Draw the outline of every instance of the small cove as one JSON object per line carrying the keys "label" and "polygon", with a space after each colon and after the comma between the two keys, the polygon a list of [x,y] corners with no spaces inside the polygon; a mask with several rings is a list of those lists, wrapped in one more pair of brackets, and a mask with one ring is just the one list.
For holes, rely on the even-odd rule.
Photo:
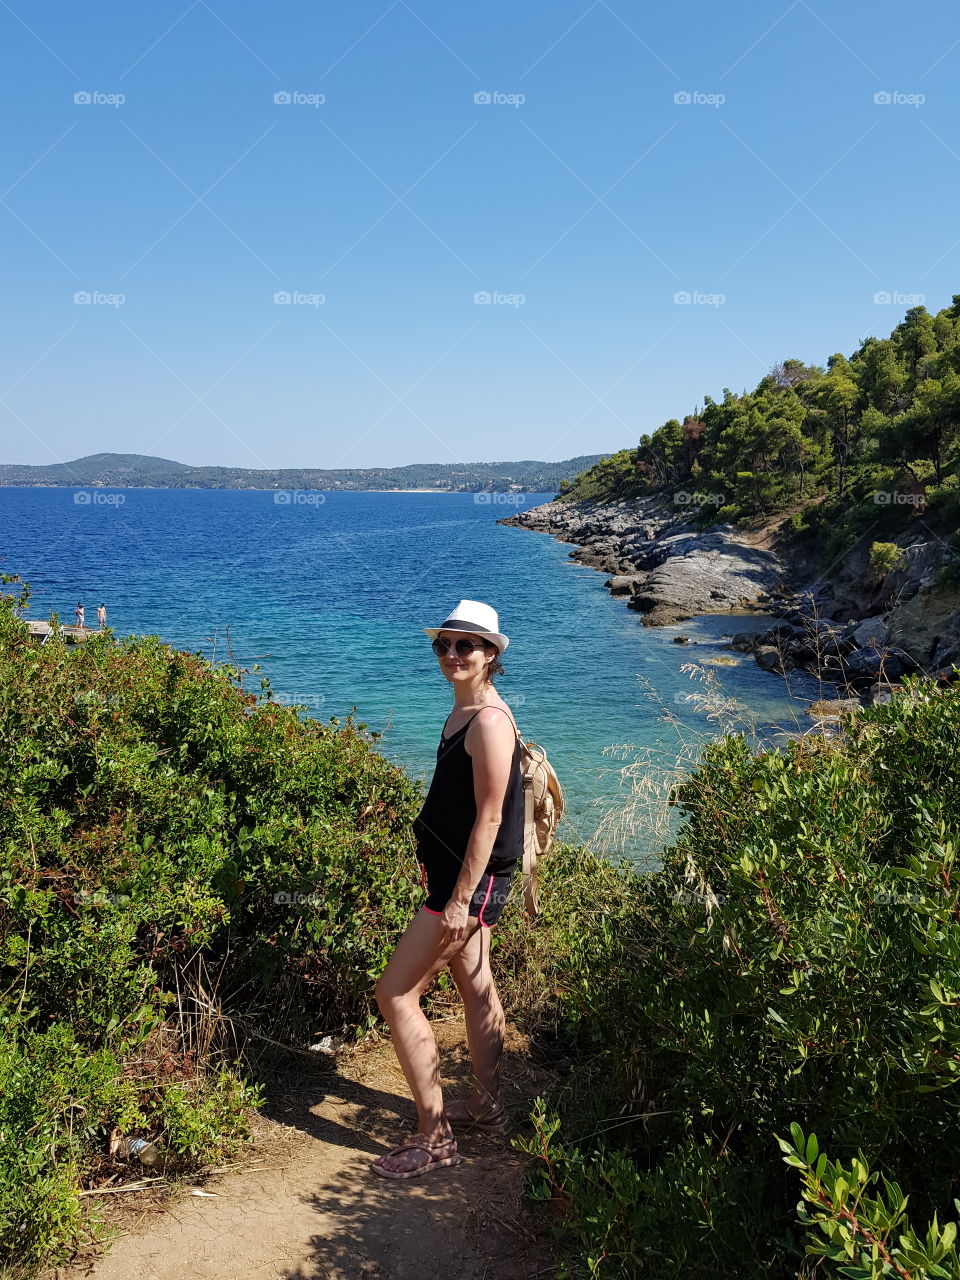
{"label": "small cove", "polygon": [[[380,734],[382,751],[420,779],[428,779],[451,697],[421,628],[436,624],[464,596],[493,602],[511,642],[499,687],[525,735],[545,744],[568,793],[568,837],[590,839],[602,814],[621,803],[617,766],[640,750],[675,760],[679,739],[718,731],[690,696],[703,690],[682,668],[690,663],[714,673],[725,695],[742,704],[762,735],[810,727],[804,706],[826,691],[810,677],[792,675],[789,688],[745,656],[724,649],[730,634],[751,627],[751,616],[705,615],[669,628],[648,628],[603,586],[605,575],[569,561],[569,547],[547,536],[496,524],[498,517],[545,501],[550,495],[501,495],[335,492],[278,502],[270,491],[94,489],[94,497],[122,496],[123,502],[75,501],[75,489],[2,488],[0,568],[20,574],[33,586],[28,615],[72,622],[74,605],[82,599],[89,621],[103,601],[116,634],[155,634],[179,648],[261,669],[244,677],[246,690],[258,693],[261,676],[269,679],[275,695],[323,719],[351,712]],[[648,851],[628,841],[619,852],[640,861]]]}

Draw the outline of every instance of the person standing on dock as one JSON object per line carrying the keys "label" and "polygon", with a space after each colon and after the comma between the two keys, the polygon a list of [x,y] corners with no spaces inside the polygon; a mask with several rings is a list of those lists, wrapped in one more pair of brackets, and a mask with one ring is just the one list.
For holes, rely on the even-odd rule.
{"label": "person standing on dock", "polygon": [[105,604],[101,603],[98,607],[97,612],[97,619],[99,627],[101,630],[105,628],[107,624],[107,612]]}
{"label": "person standing on dock", "polygon": [[79,628],[84,628],[84,607],[82,603],[78,602],[75,610],[76,620],[76,626]]}

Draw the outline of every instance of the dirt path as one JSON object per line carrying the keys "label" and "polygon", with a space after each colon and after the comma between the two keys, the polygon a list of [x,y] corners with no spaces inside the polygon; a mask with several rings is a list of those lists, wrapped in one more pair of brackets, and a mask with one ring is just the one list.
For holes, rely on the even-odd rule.
{"label": "dirt path", "polygon": [[[383,1180],[367,1170],[371,1158],[412,1130],[415,1113],[389,1042],[329,1058],[318,1068],[275,1089],[263,1116],[255,1118],[256,1141],[233,1170],[198,1180],[172,1199],[160,1203],[155,1192],[104,1196],[106,1210],[122,1234],[104,1259],[90,1258],[47,1272],[44,1280],[335,1280],[527,1280],[553,1275],[546,1229],[533,1223],[523,1202],[524,1171],[521,1158],[500,1140],[478,1137],[461,1139],[462,1164],[409,1182]],[[545,1086],[549,1076],[531,1064],[526,1040],[513,1030],[508,1033],[504,1065],[505,1098],[509,1109],[523,1118],[523,1105]],[[436,1023],[445,1085],[465,1089],[470,1074],[460,1021]],[[195,1196],[190,1186],[214,1195]]]}

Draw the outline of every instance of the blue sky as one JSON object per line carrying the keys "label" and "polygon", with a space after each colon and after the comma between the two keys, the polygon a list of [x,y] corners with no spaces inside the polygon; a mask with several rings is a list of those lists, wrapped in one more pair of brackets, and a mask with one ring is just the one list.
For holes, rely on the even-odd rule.
{"label": "blue sky", "polygon": [[47,463],[104,450],[155,454],[195,464],[343,467],[523,458],[555,459],[620,448],[724,390],[752,387],[773,362],[790,356],[818,363],[896,325],[916,294],[935,312],[960,290],[960,93],[960,9],[945,0],[905,8],[888,0],[646,4],[592,0],[454,5],[436,0],[355,0],[350,4],[27,4],[14,0],[0,8],[8,124],[3,145],[3,218],[7,328],[2,350],[2,462]]}

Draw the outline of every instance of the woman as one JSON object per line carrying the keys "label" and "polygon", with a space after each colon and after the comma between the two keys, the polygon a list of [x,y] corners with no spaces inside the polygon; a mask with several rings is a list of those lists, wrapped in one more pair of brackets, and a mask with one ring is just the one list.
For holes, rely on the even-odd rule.
{"label": "woman", "polygon": [[[426,628],[443,674],[452,687],[455,703],[441,734],[436,769],[426,801],[414,827],[426,901],[407,928],[376,987],[377,1004],[391,1031],[393,1044],[418,1110],[417,1132],[407,1142],[373,1162],[374,1172],[389,1178],[409,1178],[460,1162],[453,1126],[503,1134],[508,1126],[499,1091],[499,1070],[503,1047],[504,1016],[489,964],[489,932],[503,909],[523,842],[523,800],[518,736],[510,710],[493,686],[493,676],[502,672],[500,656],[509,644],[493,607],[464,599],[439,628]],[[467,1096],[445,1109],[439,1078],[438,1052],[433,1032],[420,1007],[420,997],[447,964],[462,998],[475,1085]]]}

